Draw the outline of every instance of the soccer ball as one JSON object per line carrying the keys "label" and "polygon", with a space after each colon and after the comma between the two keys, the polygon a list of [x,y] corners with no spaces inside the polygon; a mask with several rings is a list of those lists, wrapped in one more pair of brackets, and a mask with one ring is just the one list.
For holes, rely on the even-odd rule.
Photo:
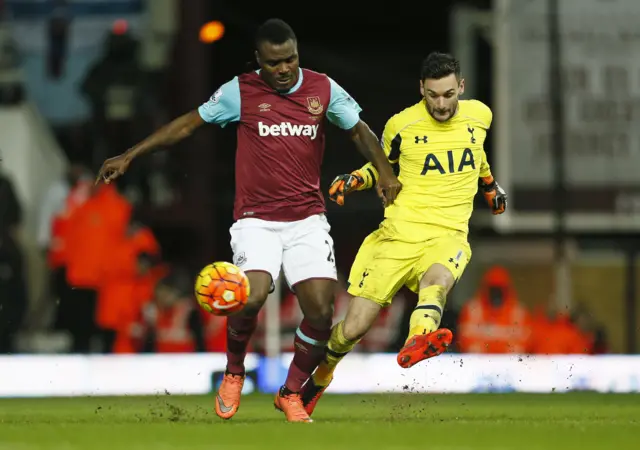
{"label": "soccer ball", "polygon": [[215,262],[203,268],[198,275],[195,285],[195,295],[199,304],[205,311],[218,316],[227,316],[240,310],[246,305],[250,291],[249,281],[245,273],[238,267],[228,262]]}

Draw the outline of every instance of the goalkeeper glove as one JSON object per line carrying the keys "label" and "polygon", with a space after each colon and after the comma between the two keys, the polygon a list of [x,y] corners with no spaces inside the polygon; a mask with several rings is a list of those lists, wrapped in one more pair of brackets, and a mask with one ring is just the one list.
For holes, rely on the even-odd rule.
{"label": "goalkeeper glove", "polygon": [[480,187],[487,203],[494,215],[501,214],[505,211],[507,204],[507,195],[506,193],[491,176],[480,179]]}
{"label": "goalkeeper glove", "polygon": [[340,206],[344,205],[344,195],[354,190],[357,190],[365,185],[365,181],[363,175],[358,169],[349,174],[338,175],[332,182],[329,189],[329,198]]}

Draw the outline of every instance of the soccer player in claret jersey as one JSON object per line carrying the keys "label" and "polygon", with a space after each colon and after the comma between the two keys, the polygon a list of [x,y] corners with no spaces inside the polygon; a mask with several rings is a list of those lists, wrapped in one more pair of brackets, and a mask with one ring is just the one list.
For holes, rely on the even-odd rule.
{"label": "soccer player in claret jersey", "polygon": [[[420,82],[421,101],[393,116],[386,124],[382,138],[384,150],[390,162],[400,164],[399,178],[403,187],[394,204],[385,208],[385,218],[378,229],[369,235],[362,244],[351,269],[348,292],[355,297],[351,302],[345,319],[334,326],[326,351],[325,359],[302,389],[302,399],[310,416],[319,398],[332,380],[335,367],[368,331],[382,308],[389,305],[396,292],[404,285],[419,294],[419,301],[410,318],[410,329],[404,346],[398,354],[397,361],[401,367],[408,368],[423,360],[440,354],[452,343],[452,332],[447,329],[439,329],[447,294],[461,276],[471,257],[471,250],[467,240],[468,225],[479,184],[493,214],[501,214],[506,208],[507,196],[493,178],[482,146],[492,121],[492,111],[478,100],[458,100],[464,89],[459,62],[449,54],[432,53],[423,61]],[[378,175],[374,167],[368,164],[354,172],[336,177],[330,188],[330,196],[341,206],[344,202],[344,195],[350,191],[368,189],[376,185]]]}
{"label": "soccer player in claret jersey", "polygon": [[98,175],[98,180],[112,181],[124,172],[134,158],[161,146],[172,144],[188,136],[206,122],[223,126],[237,122],[236,190],[233,225],[230,230],[234,262],[246,272],[250,282],[251,292],[247,306],[237,315],[228,318],[227,370],[216,397],[216,414],[227,420],[238,411],[245,374],[244,361],[249,340],[257,325],[257,315],[282,267],[287,281],[298,297],[304,318],[296,334],[294,357],[286,380],[275,399],[275,406],[284,412],[288,421],[311,422],[302,404],[299,392],[324,355],[324,348],[331,332],[334,292],[337,276],[330,227],[325,215],[325,205],[319,182],[325,139],[325,119],[348,132],[356,147],[376,168],[383,202],[391,205],[401,187],[376,137],[359,117],[361,108],[337,83],[326,75],[300,68],[296,35],[286,23],[278,19],[270,19],[257,31],[255,56],[261,69],[235,77],[224,84],[199,108],[175,120],[123,154],[105,162]]}

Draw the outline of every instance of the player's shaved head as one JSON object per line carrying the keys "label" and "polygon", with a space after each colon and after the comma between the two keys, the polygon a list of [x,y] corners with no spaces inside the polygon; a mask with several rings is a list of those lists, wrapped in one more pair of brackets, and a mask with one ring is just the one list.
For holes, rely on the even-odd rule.
{"label": "player's shaved head", "polygon": [[261,69],[261,76],[274,90],[281,92],[288,92],[298,81],[299,60],[297,46],[297,39],[291,27],[281,19],[270,19],[261,25],[256,34],[255,42],[256,48],[255,54],[257,62]]}
{"label": "player's shaved head", "polygon": [[421,67],[420,90],[421,94],[425,98],[427,110],[434,119],[440,122],[445,122],[455,115],[457,110],[459,97],[464,91],[464,79],[461,78],[460,62],[450,54],[433,52],[424,59]]}
{"label": "player's shaved head", "polygon": [[266,42],[273,44],[283,44],[289,40],[296,42],[297,40],[296,36],[292,28],[284,21],[278,18],[274,18],[266,21],[259,27],[256,33],[255,42],[256,49],[259,50],[261,45]]}

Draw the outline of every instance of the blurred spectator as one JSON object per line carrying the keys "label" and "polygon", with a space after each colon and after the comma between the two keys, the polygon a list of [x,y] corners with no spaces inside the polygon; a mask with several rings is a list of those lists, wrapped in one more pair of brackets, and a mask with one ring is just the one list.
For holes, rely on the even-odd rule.
{"label": "blurred spectator", "polygon": [[529,313],[519,302],[508,271],[502,267],[496,266],[489,269],[483,279],[477,295],[463,306],[460,313],[457,337],[458,347],[461,352],[472,353],[528,353],[528,345],[531,333],[531,319]]}
{"label": "blurred spectator", "polygon": [[14,347],[13,342],[15,333],[21,325],[27,306],[27,296],[22,254],[17,242],[17,231],[22,218],[22,209],[16,195],[11,181],[0,172],[0,353],[6,353],[13,352]]}
{"label": "blurred spectator", "polygon": [[14,239],[7,233],[0,233],[0,353],[14,353],[14,338],[22,323],[28,304],[26,282],[21,253]]}
{"label": "blurred spectator", "polygon": [[62,304],[68,297],[67,293],[70,289],[66,279],[66,258],[67,250],[66,243],[70,217],[77,208],[86,202],[91,193],[93,181],[91,173],[87,167],[78,163],[71,163],[64,177],[53,183],[47,191],[40,206],[37,236],[38,244],[41,249],[46,255],[48,266],[51,272],[49,281],[50,299],[54,299],[57,305],[56,314],[67,311],[66,305]]}
{"label": "blurred spectator", "polygon": [[105,265],[110,263],[114,247],[122,240],[130,221],[132,207],[126,199],[120,195],[114,185],[100,184],[92,190],[91,196],[70,215],[67,232],[69,239],[65,239],[66,257],[66,281],[72,288],[66,294],[67,298],[60,302],[58,327],[69,331],[72,337],[72,351],[78,353],[88,352],[91,347],[91,341],[98,331],[95,322],[96,303],[98,290],[103,283]]}
{"label": "blurred spectator", "polygon": [[125,21],[118,21],[105,39],[104,54],[89,70],[82,83],[81,89],[88,99],[92,108],[92,116],[93,136],[99,140],[102,147],[108,149],[105,154],[97,154],[95,161],[104,159],[121,152],[130,146],[136,141],[135,128],[135,122],[139,112],[140,105],[143,100],[144,73],[138,62],[139,41],[128,32],[127,25]]}
{"label": "blurred spectator", "polygon": [[153,300],[142,307],[138,319],[131,328],[131,337],[134,348],[139,352],[177,353],[202,352],[206,351],[203,323],[201,312],[191,294],[192,288],[192,280],[184,271],[174,269],[157,284]]}
{"label": "blurred spectator", "polygon": [[0,169],[0,234],[7,234],[15,237],[17,229],[21,222],[22,218],[22,209],[15,192],[12,181],[3,174]]}
{"label": "blurred spectator", "polygon": [[592,353],[593,349],[593,341],[592,336],[580,329],[571,319],[569,314],[558,311],[552,304],[546,308],[539,307],[533,315],[533,332],[531,337],[530,352],[534,354],[543,354],[547,355],[560,354],[579,354]]}
{"label": "blurred spectator", "polygon": [[582,334],[587,336],[591,344],[589,348],[589,353],[596,354],[602,354],[609,353],[609,347],[608,340],[605,328],[595,320],[584,304],[579,303],[574,307],[570,317],[572,322]]}
{"label": "blurred spectator", "polygon": [[[6,33],[0,36],[0,75],[0,105],[16,105],[23,101],[25,95],[24,86],[19,68],[19,58],[15,43],[15,41]],[[0,7],[0,14],[2,13],[1,6]]]}
{"label": "blurred spectator", "polygon": [[135,353],[139,351],[136,347],[137,343],[132,338],[132,332],[139,320],[141,312],[146,305],[153,301],[158,283],[170,273],[168,265],[164,263],[158,254],[152,254],[143,252],[138,254],[136,263],[137,269],[135,279],[128,294],[133,303],[127,305],[123,302],[119,302],[121,307],[119,315],[116,322],[117,328],[115,331],[114,341],[111,352],[120,354]]}
{"label": "blurred spectator", "polygon": [[[64,176],[53,183],[47,190],[40,205],[38,229],[37,236],[38,244],[43,251],[49,252],[58,247],[64,246],[60,236],[56,235],[56,227],[61,226],[55,222],[65,220],[77,206],[84,203],[89,196],[93,178],[91,171],[84,165],[78,162],[71,162]],[[50,261],[55,268],[59,265],[56,255],[51,255],[54,261]]]}
{"label": "blurred spectator", "polygon": [[175,165],[170,164],[170,156],[169,152],[156,152],[147,159],[139,164],[133,169],[137,171],[133,174],[134,182],[129,184],[124,192],[127,197],[135,204],[142,204],[146,207],[162,209],[175,204],[180,200],[180,194],[176,187],[176,182],[180,175],[176,173],[177,169]]}
{"label": "blurred spectator", "polygon": [[67,0],[53,0],[53,9],[48,20],[48,39],[47,66],[49,78],[58,79],[63,75],[68,51],[68,45],[72,15]]}
{"label": "blurred spectator", "polygon": [[145,302],[151,300],[157,278],[148,276],[160,260],[160,250],[159,245],[152,231],[147,227],[133,220],[129,225],[127,232],[114,242],[110,250],[110,257],[104,266],[98,292],[96,315],[96,323],[101,330],[104,340],[103,350],[108,353],[113,352],[116,339],[117,331],[131,324],[136,319],[136,314]]}

